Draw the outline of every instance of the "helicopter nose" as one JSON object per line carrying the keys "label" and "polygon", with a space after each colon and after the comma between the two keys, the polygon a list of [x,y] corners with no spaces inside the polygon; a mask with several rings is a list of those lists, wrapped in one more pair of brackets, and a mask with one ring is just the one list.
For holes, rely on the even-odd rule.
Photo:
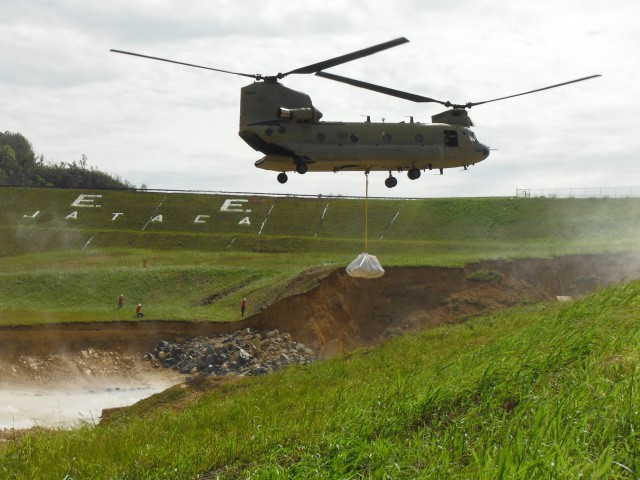
{"label": "helicopter nose", "polygon": [[481,144],[481,150],[483,157],[483,159],[485,159],[489,156],[490,152],[490,151],[489,147],[485,146],[486,145]]}

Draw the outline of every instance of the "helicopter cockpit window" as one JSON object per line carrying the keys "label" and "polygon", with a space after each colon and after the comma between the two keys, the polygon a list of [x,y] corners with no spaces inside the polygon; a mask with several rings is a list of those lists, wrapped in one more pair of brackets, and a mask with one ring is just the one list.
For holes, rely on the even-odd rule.
{"label": "helicopter cockpit window", "polygon": [[458,136],[457,131],[453,130],[445,130],[444,133],[444,138],[445,146],[448,147],[458,147]]}
{"label": "helicopter cockpit window", "polygon": [[472,142],[478,142],[477,138],[476,138],[474,133],[473,132],[469,132],[469,136]]}

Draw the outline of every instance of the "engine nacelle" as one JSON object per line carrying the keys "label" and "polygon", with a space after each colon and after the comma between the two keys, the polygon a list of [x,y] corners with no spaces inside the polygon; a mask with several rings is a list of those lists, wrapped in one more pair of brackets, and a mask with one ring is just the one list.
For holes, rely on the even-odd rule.
{"label": "engine nacelle", "polygon": [[313,107],[305,108],[295,108],[291,109],[283,107],[279,107],[277,113],[278,119],[285,120],[292,120],[298,123],[304,123],[317,122],[321,119],[323,115],[320,111]]}
{"label": "engine nacelle", "polygon": [[462,109],[456,108],[451,109],[433,116],[432,117],[432,123],[438,123],[454,125],[458,125],[466,127],[470,127],[473,126],[473,123],[468,115],[467,111]]}

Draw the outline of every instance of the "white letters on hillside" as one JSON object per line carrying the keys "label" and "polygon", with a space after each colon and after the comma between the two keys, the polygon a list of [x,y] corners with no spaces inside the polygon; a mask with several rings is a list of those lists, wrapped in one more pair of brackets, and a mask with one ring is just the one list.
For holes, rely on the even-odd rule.
{"label": "white letters on hillside", "polygon": [[[251,213],[250,209],[244,208],[249,201],[248,199],[241,199],[233,198],[224,200],[220,208],[220,212],[229,213]],[[71,204],[72,207],[81,208],[100,208],[103,206],[95,202],[104,196],[101,194],[80,194]],[[205,224],[210,223],[211,214],[197,214],[192,222],[195,224]],[[79,216],[79,210],[75,210],[63,217],[67,220],[78,220]],[[164,223],[164,219],[162,214],[157,214],[150,219],[147,223]],[[35,219],[42,211],[37,210],[29,214],[23,214],[23,218],[30,219]],[[249,216],[244,216],[238,223],[238,225],[251,225],[251,221]],[[111,221],[115,221],[126,213],[124,212],[111,212]]]}
{"label": "white letters on hillside", "polygon": [[242,210],[243,203],[246,203],[250,200],[246,199],[228,199],[227,198],[220,209],[221,212],[246,212],[250,214],[251,210]]}
{"label": "white letters on hillside", "polygon": [[96,207],[98,208],[102,205],[94,205],[93,203],[97,197],[101,199],[102,195],[82,194],[70,205],[76,207],[89,207],[91,208]]}
{"label": "white letters on hillside", "polygon": [[[248,199],[227,199],[225,201],[220,209],[221,212],[242,212],[249,213],[252,211],[248,209],[243,210],[243,204],[248,202]],[[250,221],[249,217],[245,217],[237,224],[242,225],[250,225]]]}

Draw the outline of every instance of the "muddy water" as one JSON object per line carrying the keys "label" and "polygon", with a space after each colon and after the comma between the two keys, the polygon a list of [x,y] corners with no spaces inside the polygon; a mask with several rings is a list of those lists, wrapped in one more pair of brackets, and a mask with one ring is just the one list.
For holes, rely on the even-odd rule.
{"label": "muddy water", "polygon": [[73,426],[85,421],[93,425],[99,422],[102,410],[106,408],[129,406],[144,398],[146,398],[175,384],[167,380],[148,380],[135,385],[115,381],[86,386],[67,387],[51,386],[40,387],[30,386],[4,386],[0,392],[0,429],[25,429],[33,426],[56,427]]}
{"label": "muddy water", "polygon": [[90,355],[22,356],[10,362],[0,360],[0,429],[26,429],[34,426],[53,427],[71,427],[83,422],[98,424],[103,409],[128,406],[184,381],[184,376],[168,369],[154,369],[140,356],[123,355],[112,351],[90,351]]}

